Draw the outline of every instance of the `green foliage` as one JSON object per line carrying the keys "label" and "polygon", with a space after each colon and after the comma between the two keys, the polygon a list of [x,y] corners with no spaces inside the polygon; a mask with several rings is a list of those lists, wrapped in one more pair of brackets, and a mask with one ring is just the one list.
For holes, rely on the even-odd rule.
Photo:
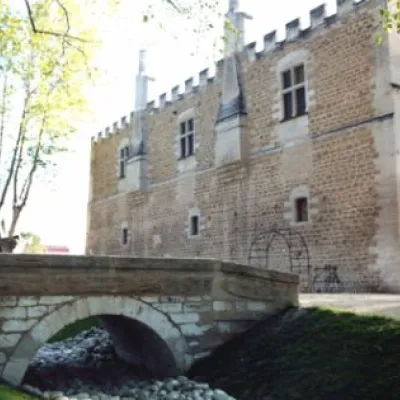
{"label": "green foliage", "polygon": [[[42,171],[55,166],[57,154],[67,151],[70,139],[89,110],[85,93],[88,82],[92,82],[98,75],[93,63],[98,44],[96,27],[85,22],[88,18],[90,6],[94,7],[101,1],[63,0],[64,1],[44,0],[30,1],[27,13],[23,13],[10,2],[6,0],[0,0],[0,193],[0,213],[6,214],[9,224],[8,235],[14,234],[18,219],[28,200],[34,180]],[[119,1],[113,0],[102,0],[109,4],[114,5]],[[11,204],[11,209],[4,210],[6,204]]]}
{"label": "green foliage", "polygon": [[100,325],[100,321],[98,317],[88,317],[88,318],[81,320],[67,326],[61,330],[48,340],[48,343],[52,343],[60,341],[71,338],[75,336],[83,331],[87,330],[93,327],[97,327]]}
{"label": "green foliage", "polygon": [[38,398],[18,391],[14,389],[4,386],[0,386],[0,400],[37,400]]}
{"label": "green foliage", "polygon": [[25,252],[31,254],[41,254],[45,253],[46,247],[47,246],[43,245],[39,236],[33,233],[29,232],[24,232],[20,234],[21,239],[22,239],[27,242],[27,245],[25,249]]}

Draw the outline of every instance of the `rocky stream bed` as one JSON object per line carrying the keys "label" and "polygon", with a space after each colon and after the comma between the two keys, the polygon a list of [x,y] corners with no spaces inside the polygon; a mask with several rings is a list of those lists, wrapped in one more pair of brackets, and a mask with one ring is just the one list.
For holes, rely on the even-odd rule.
{"label": "rocky stream bed", "polygon": [[72,338],[43,346],[32,361],[23,382],[25,388],[42,396],[47,399],[62,400],[235,400],[222,390],[212,388],[206,383],[193,381],[185,377],[170,378],[162,381],[152,379],[148,371],[130,365],[118,358],[116,354],[109,334],[102,328],[92,328]]}

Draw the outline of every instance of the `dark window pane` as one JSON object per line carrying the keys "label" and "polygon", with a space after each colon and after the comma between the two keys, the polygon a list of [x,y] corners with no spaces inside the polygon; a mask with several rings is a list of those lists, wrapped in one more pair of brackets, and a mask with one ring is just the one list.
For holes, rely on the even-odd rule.
{"label": "dark window pane", "polygon": [[295,68],[294,71],[295,84],[298,84],[304,82],[304,65],[300,65]]}
{"label": "dark window pane", "polygon": [[190,119],[188,122],[188,132],[192,132],[194,129],[194,123],[193,119]]}
{"label": "dark window pane", "polygon": [[122,234],[122,242],[123,244],[127,244],[128,242],[128,229],[126,228],[124,228]]}
{"label": "dark window pane", "polygon": [[284,119],[288,119],[292,117],[293,114],[293,110],[292,93],[290,92],[283,95],[284,111]]}
{"label": "dark window pane", "polygon": [[124,178],[125,176],[125,163],[124,161],[120,161],[120,178]]}
{"label": "dark window pane", "polygon": [[305,114],[306,110],[306,109],[305,88],[303,87],[296,89],[296,107],[297,115],[301,115]]}
{"label": "dark window pane", "polygon": [[186,130],[186,126],[185,122],[182,122],[180,125],[180,131],[181,135],[185,134]]}
{"label": "dark window pane", "polygon": [[186,156],[186,139],[184,136],[182,139],[181,137],[180,144],[180,152],[181,158],[185,158]]}
{"label": "dark window pane", "polygon": [[308,220],[308,199],[305,197],[304,197],[296,199],[295,207],[296,209],[296,221],[299,222],[307,222]]}
{"label": "dark window pane", "polygon": [[188,156],[194,154],[194,136],[195,135],[191,134],[187,136],[188,144]]}
{"label": "dark window pane", "polygon": [[199,231],[199,217],[197,216],[192,216],[191,219],[191,224],[190,231],[192,236],[194,236],[198,235]]}
{"label": "dark window pane", "polygon": [[291,85],[291,72],[292,71],[288,70],[282,73],[282,81],[283,89],[289,88]]}

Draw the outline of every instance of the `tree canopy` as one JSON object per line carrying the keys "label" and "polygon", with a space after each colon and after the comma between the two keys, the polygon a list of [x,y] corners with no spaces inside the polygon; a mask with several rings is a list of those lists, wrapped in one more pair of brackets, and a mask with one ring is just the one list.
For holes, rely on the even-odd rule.
{"label": "tree canopy", "polygon": [[68,149],[68,140],[77,129],[79,120],[87,110],[85,91],[86,83],[95,77],[96,71],[92,63],[98,42],[96,36],[96,26],[85,23],[86,9],[82,0],[43,0],[32,2],[25,1],[26,10],[16,7],[14,2],[0,0],[0,215],[6,220],[8,235],[13,236],[22,211],[26,206],[34,180],[40,171],[52,166],[56,161],[53,156]]}

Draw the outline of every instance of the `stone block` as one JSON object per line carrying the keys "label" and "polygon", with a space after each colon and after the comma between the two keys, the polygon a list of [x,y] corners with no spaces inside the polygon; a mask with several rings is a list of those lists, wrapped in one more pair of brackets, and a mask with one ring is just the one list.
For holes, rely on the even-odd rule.
{"label": "stone block", "polygon": [[267,303],[263,302],[248,301],[247,304],[247,309],[250,311],[265,311],[269,308]]}
{"label": "stone block", "polygon": [[8,296],[6,297],[0,297],[0,307],[16,306],[17,304],[17,297],[15,296]]}
{"label": "stone block", "polygon": [[213,304],[213,310],[217,312],[227,311],[231,311],[233,308],[232,303],[225,301],[214,301]]}
{"label": "stone block", "polygon": [[183,306],[183,311],[186,312],[204,312],[211,311],[212,309],[212,303],[210,302],[185,302]]}
{"label": "stone block", "polygon": [[200,325],[193,323],[187,323],[189,324],[184,324],[180,325],[180,328],[183,334],[187,336],[200,336],[204,334],[204,332],[205,332],[211,328],[209,325]]}
{"label": "stone block", "polygon": [[11,348],[15,346],[18,342],[20,339],[22,335],[20,334],[14,333],[10,334],[6,334],[2,333],[4,334],[0,334],[0,348]]}
{"label": "stone block", "polygon": [[22,319],[26,318],[27,314],[26,308],[22,307],[1,307],[0,310],[0,318],[10,319],[8,318],[17,319]]}
{"label": "stone block", "polygon": [[196,323],[200,321],[200,317],[198,313],[192,313],[194,312],[190,313],[172,314],[171,313],[171,318],[175,323],[180,324],[192,323]]}
{"label": "stone block", "polygon": [[185,298],[182,296],[161,296],[160,298],[160,302],[164,303],[181,303],[185,301]]}
{"label": "stone block", "polygon": [[204,299],[200,296],[188,296],[186,299],[187,301],[192,302],[199,302],[203,300]]}
{"label": "stone block", "polygon": [[164,312],[169,313],[178,313],[182,312],[182,303],[162,303],[156,306]]}
{"label": "stone block", "polygon": [[74,300],[74,297],[72,296],[41,296],[39,300],[39,305],[50,305],[48,306],[54,305],[58,305],[63,303],[70,302]]}
{"label": "stone block", "polygon": [[0,352],[0,364],[5,364],[7,360],[7,357],[5,353],[4,352]]}
{"label": "stone block", "polygon": [[37,324],[37,320],[33,319],[29,319],[31,320],[9,320],[3,323],[2,328],[3,332],[21,332],[28,331],[36,322]]}
{"label": "stone block", "polygon": [[36,297],[32,296],[25,296],[19,298],[18,303],[19,306],[36,306],[38,303],[38,301]]}
{"label": "stone block", "polygon": [[48,307],[46,306],[33,306],[27,308],[27,314],[29,318],[36,318],[41,317],[47,313],[48,311]]}
{"label": "stone block", "polygon": [[147,303],[156,303],[160,301],[160,300],[158,296],[144,296],[139,299]]}

